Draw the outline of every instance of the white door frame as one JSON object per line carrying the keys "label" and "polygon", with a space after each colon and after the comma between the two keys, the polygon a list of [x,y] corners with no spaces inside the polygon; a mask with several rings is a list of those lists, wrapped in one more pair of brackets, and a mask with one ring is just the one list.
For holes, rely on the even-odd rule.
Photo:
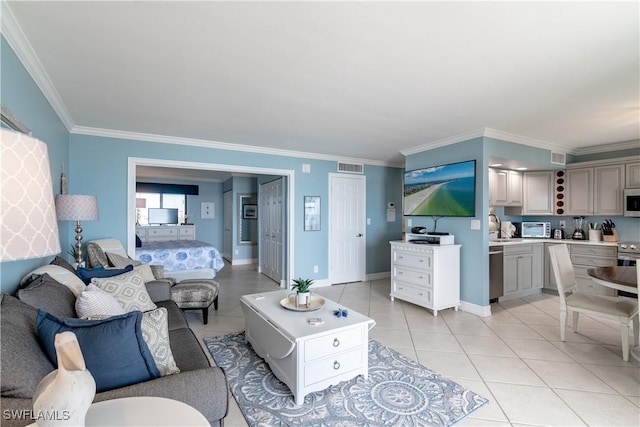
{"label": "white door frame", "polygon": [[332,274],[333,268],[331,259],[331,254],[333,238],[333,233],[331,221],[332,203],[332,180],[334,177],[355,178],[359,178],[362,182],[363,186],[362,205],[363,218],[361,218],[363,227],[362,234],[363,234],[362,263],[362,270],[358,273],[362,281],[366,280],[366,210],[366,176],[362,175],[337,173],[328,173],[328,222],[329,226],[328,239],[328,263],[329,269],[328,276],[330,284],[336,283]]}
{"label": "white door frame", "polygon": [[285,272],[285,285],[290,283],[294,273],[294,262],[295,206],[294,198],[295,192],[295,171],[293,170],[221,164],[182,161],[148,158],[128,157],[127,193],[127,251],[130,256],[135,257],[135,224],[136,172],[137,166],[148,166],[167,167],[187,169],[209,170],[255,174],[286,176],[286,194],[287,205],[286,210],[287,220],[286,252],[287,266]]}

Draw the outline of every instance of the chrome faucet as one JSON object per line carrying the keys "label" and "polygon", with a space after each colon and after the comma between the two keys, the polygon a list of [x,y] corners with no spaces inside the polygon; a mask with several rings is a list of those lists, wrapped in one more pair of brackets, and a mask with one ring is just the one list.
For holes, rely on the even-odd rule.
{"label": "chrome faucet", "polygon": [[501,238],[501,221],[499,217],[495,214],[490,212],[489,217],[493,217],[492,216],[496,219],[497,223],[497,237],[500,238]]}

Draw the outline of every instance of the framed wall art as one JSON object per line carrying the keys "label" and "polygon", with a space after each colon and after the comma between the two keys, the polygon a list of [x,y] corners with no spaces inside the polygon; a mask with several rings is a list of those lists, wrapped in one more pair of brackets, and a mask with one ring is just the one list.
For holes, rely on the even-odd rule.
{"label": "framed wall art", "polygon": [[321,225],[320,196],[304,196],[304,231],[319,231]]}

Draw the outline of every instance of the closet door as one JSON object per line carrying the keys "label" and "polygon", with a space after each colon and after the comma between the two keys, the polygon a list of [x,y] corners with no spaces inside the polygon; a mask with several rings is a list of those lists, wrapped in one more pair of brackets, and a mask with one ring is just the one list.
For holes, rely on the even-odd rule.
{"label": "closet door", "polygon": [[283,262],[283,226],[284,222],[283,213],[283,188],[282,179],[278,179],[261,185],[260,198],[262,221],[260,269],[261,272],[281,285]]}

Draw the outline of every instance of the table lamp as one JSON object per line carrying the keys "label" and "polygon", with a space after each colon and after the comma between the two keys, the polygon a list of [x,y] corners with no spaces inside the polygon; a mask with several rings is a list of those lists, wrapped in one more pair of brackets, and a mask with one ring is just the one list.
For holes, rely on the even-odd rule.
{"label": "table lamp", "polygon": [[60,244],[55,212],[53,192],[47,145],[31,136],[6,129],[0,129],[0,252],[0,261],[13,261],[44,257],[60,253]]}
{"label": "table lamp", "polygon": [[76,221],[75,252],[75,260],[78,265],[82,265],[82,228],[81,221],[86,220],[95,220],[99,219],[97,200],[96,196],[86,195],[81,195],[61,194],[56,196],[55,200],[57,220],[67,220]]}
{"label": "table lamp", "polygon": [[136,226],[140,226],[140,209],[142,208],[146,208],[146,199],[144,198],[136,198]]}

